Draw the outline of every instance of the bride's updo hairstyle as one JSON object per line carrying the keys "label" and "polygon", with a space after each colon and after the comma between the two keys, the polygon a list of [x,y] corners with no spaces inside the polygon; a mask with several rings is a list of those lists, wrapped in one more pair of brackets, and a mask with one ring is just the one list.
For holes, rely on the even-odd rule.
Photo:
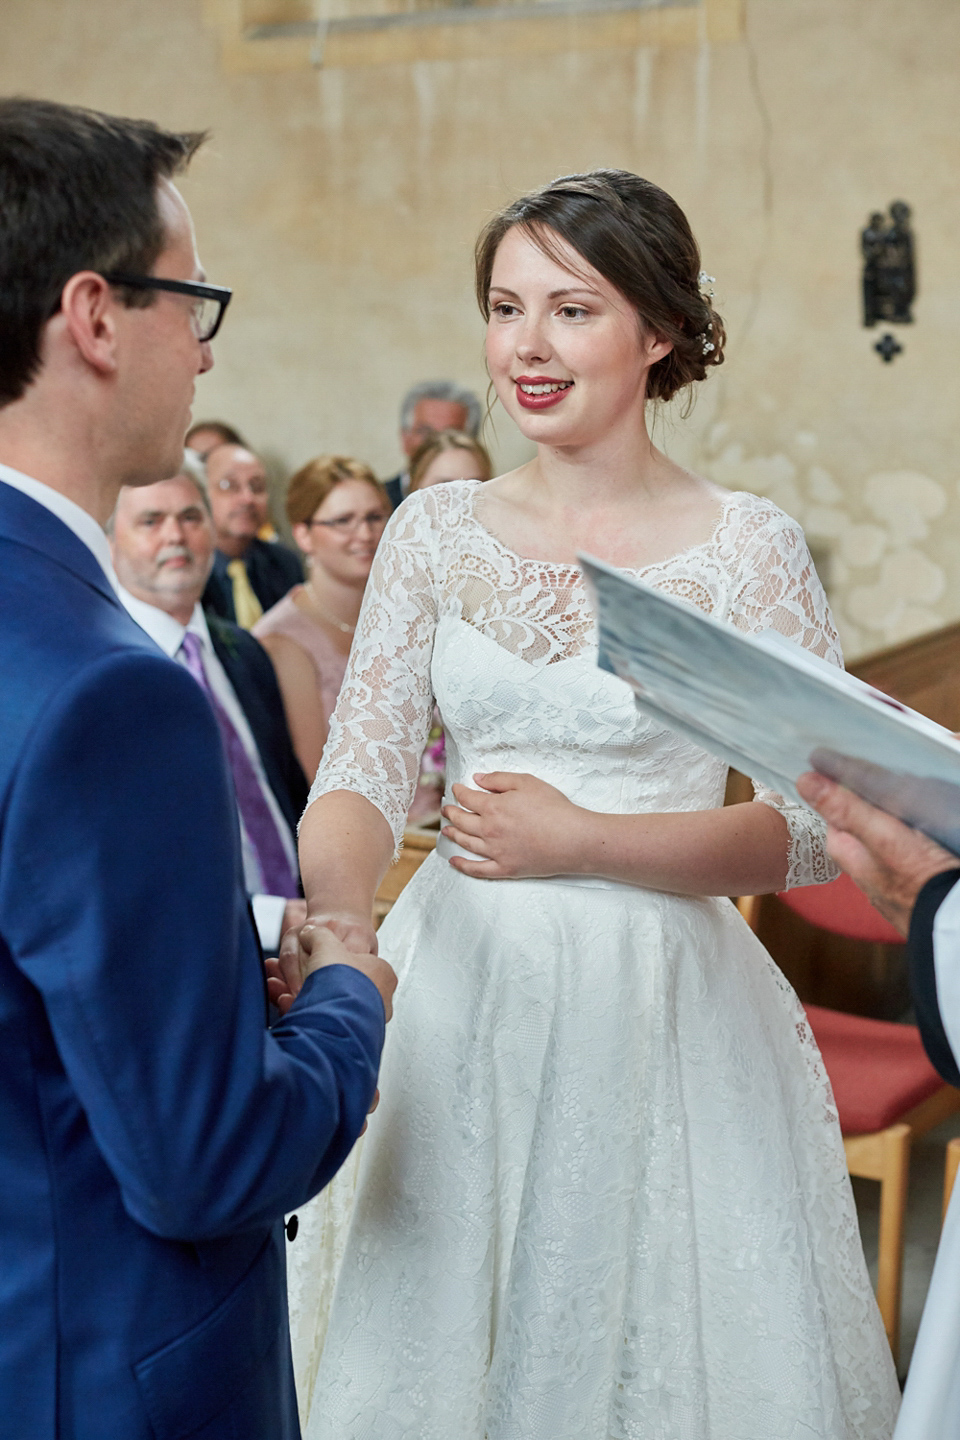
{"label": "bride's updo hairstyle", "polygon": [[672,342],[673,349],[649,370],[647,398],[668,401],[686,385],[705,379],[707,368],[723,363],[725,336],[724,323],[700,288],[701,261],[699,248],[683,211],[667,193],[651,182],[624,170],[605,169],[561,178],[511,203],[488,222],[478,239],[476,250],[476,294],[483,317],[489,319],[491,278],[496,253],[507,231],[518,225],[551,260],[570,268],[555,239],[560,236],[630,302],[644,327]]}

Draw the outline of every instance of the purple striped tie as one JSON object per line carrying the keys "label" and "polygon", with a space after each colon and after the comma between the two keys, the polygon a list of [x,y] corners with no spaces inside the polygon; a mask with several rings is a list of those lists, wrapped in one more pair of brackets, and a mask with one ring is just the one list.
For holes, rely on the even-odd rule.
{"label": "purple striped tie", "polygon": [[299,893],[297,879],[289,863],[281,838],[251,761],[235,728],[210,686],[203,662],[201,639],[187,630],[180,647],[190,673],[205,692],[217,719],[232,774],[238,806],[245,831],[257,857],[265,892],[294,899]]}

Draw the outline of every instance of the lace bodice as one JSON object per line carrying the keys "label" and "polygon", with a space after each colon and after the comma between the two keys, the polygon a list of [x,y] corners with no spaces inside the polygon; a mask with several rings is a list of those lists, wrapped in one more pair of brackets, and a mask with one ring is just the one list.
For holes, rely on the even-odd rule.
{"label": "lace bodice", "polygon": [[[635,708],[629,688],[597,667],[593,615],[579,569],[518,556],[486,529],[475,511],[480,482],[459,481],[412,494],[391,519],[376,556],[347,671],[310,799],[344,788],[365,796],[384,814],[399,844],[436,699],[447,733],[447,785],[487,770],[527,771],[556,786],[577,803],[604,813],[674,812],[718,807],[723,801],[726,766]],[[826,599],[799,527],[771,503],[747,493],[729,494],[710,540],[631,574],[750,633],[772,628],[837,664],[842,662]],[[789,886],[822,882],[835,874],[824,848],[822,823],[813,813],[759,786],[756,797],[783,812],[790,832]]]}

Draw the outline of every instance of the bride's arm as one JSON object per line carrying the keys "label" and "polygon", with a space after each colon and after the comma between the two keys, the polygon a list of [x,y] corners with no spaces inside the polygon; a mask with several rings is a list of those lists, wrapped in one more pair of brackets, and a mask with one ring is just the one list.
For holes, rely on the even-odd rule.
{"label": "bride's arm", "polygon": [[344,789],[320,795],[305,813],[300,829],[299,844],[302,882],[307,899],[308,921],[329,926],[348,948],[358,953],[377,953],[377,944],[371,916],[374,896],[395,852],[394,836],[382,812],[363,796]]}
{"label": "bride's arm", "polygon": [[707,895],[732,895],[782,890],[787,879],[789,834],[786,818],[771,806],[754,802],[707,811],[622,815],[599,813],[575,805],[552,786],[527,774],[496,773],[473,777],[482,791],[458,785],[453,789],[460,806],[446,806],[444,834],[463,847],[489,858],[478,862],[455,856],[449,863],[466,874],[491,879],[568,874],[588,874],[668,892]]}
{"label": "bride's arm", "polygon": [[430,490],[414,498],[392,517],[380,543],[363,602],[345,679],[331,720],[328,738],[300,830],[300,862],[309,919],[328,924],[352,950],[376,949],[371,917],[374,894],[401,838],[419,772],[419,763],[432,717],[430,666],[436,623],[436,498]]}
{"label": "bride's arm", "polygon": [[[735,895],[766,892],[829,880],[838,873],[826,853],[824,823],[810,810],[757,785],[754,802],[701,812],[626,815],[599,814],[574,805],[553,788],[529,775],[475,776],[486,792],[453,787],[461,808],[446,807],[447,834],[461,845],[488,858],[479,864],[458,857],[449,862],[468,874],[500,879],[510,876],[587,873],[676,893]],[[782,513],[760,501],[744,509],[743,534],[738,550],[738,582],[728,616],[729,622],[748,633],[772,628],[839,666],[843,663],[829,608],[800,529]]]}

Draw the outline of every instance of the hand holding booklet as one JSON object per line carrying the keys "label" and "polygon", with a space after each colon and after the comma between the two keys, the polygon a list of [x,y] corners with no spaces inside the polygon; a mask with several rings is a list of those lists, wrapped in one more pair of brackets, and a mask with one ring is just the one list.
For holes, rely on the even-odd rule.
{"label": "hand holding booklet", "polygon": [[750,777],[802,803],[794,785],[800,774],[815,769],[836,780],[866,800],[920,830],[960,856],[960,745],[950,732],[773,631],[748,635],[596,559],[581,555],[579,561],[594,594],[599,634],[599,664],[631,685],[640,708]]}

